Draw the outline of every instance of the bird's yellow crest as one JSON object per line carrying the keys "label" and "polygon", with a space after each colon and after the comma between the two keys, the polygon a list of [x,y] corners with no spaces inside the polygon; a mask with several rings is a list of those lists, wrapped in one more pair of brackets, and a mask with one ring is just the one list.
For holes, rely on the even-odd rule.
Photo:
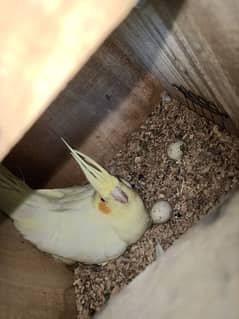
{"label": "bird's yellow crest", "polygon": [[119,180],[115,177],[110,174],[101,166],[88,156],[74,149],[62,138],[62,140],[67,147],[70,151],[71,154],[78,164],[79,164],[87,179],[98,193],[104,198],[107,198],[112,192],[115,189],[119,186]]}

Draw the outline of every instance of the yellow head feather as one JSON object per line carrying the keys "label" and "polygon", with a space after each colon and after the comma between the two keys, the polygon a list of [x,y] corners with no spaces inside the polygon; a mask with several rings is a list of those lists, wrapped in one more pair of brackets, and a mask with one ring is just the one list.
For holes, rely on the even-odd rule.
{"label": "yellow head feather", "polygon": [[79,164],[87,179],[94,188],[100,195],[101,197],[106,198],[109,196],[113,189],[119,185],[119,180],[115,177],[110,174],[102,167],[92,159],[86,155],[74,149],[62,138],[62,140],[70,151],[71,154],[78,164]]}

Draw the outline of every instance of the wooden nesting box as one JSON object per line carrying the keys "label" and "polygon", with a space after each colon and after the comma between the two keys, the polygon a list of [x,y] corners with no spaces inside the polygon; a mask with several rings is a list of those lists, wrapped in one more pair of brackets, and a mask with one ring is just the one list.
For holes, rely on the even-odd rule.
{"label": "wooden nesting box", "polygon": [[[98,1],[23,1],[20,6],[18,1],[11,0],[1,5],[0,42],[1,51],[0,90],[1,111],[0,122],[0,157],[11,170],[20,176],[24,171],[24,177],[29,184],[36,187],[47,185],[60,187],[78,183],[82,176],[74,170],[73,162],[67,159],[59,137],[64,136],[74,145],[103,162],[113,155],[131,131],[140,125],[155,104],[159,102],[161,91],[165,89],[185,100],[191,108],[219,124],[231,129],[239,126],[238,56],[239,6],[236,0],[142,1],[128,14],[137,1],[103,0],[99,5]],[[50,318],[75,318],[74,292],[72,286],[72,272],[63,265],[55,263],[52,258],[41,253],[21,239],[9,220],[2,215],[0,229],[0,318]]]}

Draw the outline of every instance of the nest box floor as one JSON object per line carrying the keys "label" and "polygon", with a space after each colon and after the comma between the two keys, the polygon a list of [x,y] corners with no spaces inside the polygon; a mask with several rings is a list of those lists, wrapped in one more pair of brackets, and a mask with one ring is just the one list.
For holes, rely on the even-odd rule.
{"label": "nest box floor", "polygon": [[[173,209],[173,217],[165,224],[152,226],[139,241],[128,249],[124,255],[104,266],[93,267],[80,265],[75,268],[75,286],[77,310],[79,319],[88,319],[105,304],[111,295],[117,292],[126,285],[149,264],[155,259],[155,247],[157,240],[165,250],[213,207],[219,198],[226,193],[239,181],[239,143],[238,138],[223,130],[191,111],[184,105],[174,100],[167,102],[162,100],[160,105],[156,106],[154,110],[141,127],[130,136],[126,144],[107,165],[111,173],[122,177],[132,184],[142,197],[149,210],[156,201],[163,198],[169,201]],[[167,157],[167,148],[169,144],[178,140],[182,140],[185,142],[182,161],[176,162]]]}

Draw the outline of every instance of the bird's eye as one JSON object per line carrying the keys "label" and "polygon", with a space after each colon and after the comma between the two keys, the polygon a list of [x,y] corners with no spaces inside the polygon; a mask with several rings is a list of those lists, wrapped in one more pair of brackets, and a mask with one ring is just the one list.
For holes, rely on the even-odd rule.
{"label": "bird's eye", "polygon": [[124,204],[128,203],[128,197],[126,193],[119,187],[115,187],[112,191],[111,194],[115,200]]}
{"label": "bird's eye", "polygon": [[105,202],[104,198],[101,197],[101,201],[104,202]]}

